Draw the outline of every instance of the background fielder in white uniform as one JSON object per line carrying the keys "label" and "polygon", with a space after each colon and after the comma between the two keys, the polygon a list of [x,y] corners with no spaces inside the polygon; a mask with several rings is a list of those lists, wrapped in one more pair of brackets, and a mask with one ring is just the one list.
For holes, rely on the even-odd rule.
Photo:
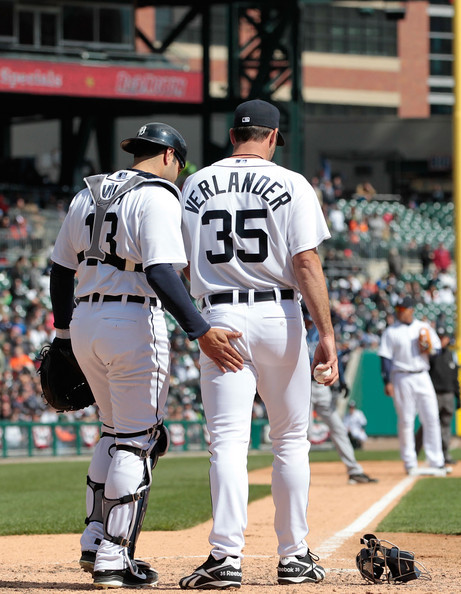
{"label": "background fielder in white uniform", "polygon": [[244,369],[234,374],[216,372],[205,354],[201,355],[201,386],[204,409],[211,440],[210,480],[213,511],[213,527],[210,535],[211,555],[205,564],[180,581],[181,588],[219,588],[240,585],[242,552],[247,521],[248,481],[246,465],[249,444],[253,400],[257,389],[267,409],[274,457],[272,480],[272,492],[276,509],[275,522],[280,560],[278,570],[279,584],[323,580],[324,570],[314,562],[305,540],[308,529],[306,521],[309,480],[309,443],[306,438],[309,418],[310,364],[298,295],[299,290],[318,325],[321,336],[313,364],[322,362],[333,368],[328,384],[338,379],[336,351],[324,274],[315,248],[330,235],[315,192],[304,177],[270,162],[277,144],[285,144],[278,131],[279,111],[264,100],[244,102],[236,110],[230,136],[234,148],[233,155],[199,171],[187,179],[183,187],[183,231],[187,256],[190,262],[191,294],[202,302],[204,320],[221,327],[242,331],[243,336],[234,343],[244,359]]}
{"label": "background fielder in white uniform", "polygon": [[[84,179],[87,187],[74,197],[53,249],[50,287],[57,339],[69,341],[95,397],[103,430],[88,471],[87,507],[87,527],[81,538],[82,554],[80,565],[94,574],[94,585],[103,588],[151,586],[157,584],[158,574],[145,563],[134,559],[134,550],[146,508],[152,479],[151,471],[159,455],[167,450],[167,436],[162,424],[169,382],[169,345],[162,303],[175,317],[191,339],[197,339],[220,369],[238,369],[241,359],[228,342],[228,336],[239,336],[210,328],[197,311],[174,269],[185,267],[186,261],[181,232],[180,191],[173,183],[186,160],[186,144],[178,132],[166,124],[150,123],[140,128],[137,137],[122,141],[122,149],[134,154],[134,168]],[[74,277],[79,277],[75,293],[78,305],[73,311]]]}
{"label": "background fielder in white uniform", "polygon": [[414,424],[417,413],[423,428],[423,446],[427,461],[434,474],[445,474],[437,400],[434,388],[429,373],[429,354],[420,352],[419,339],[421,329],[425,328],[429,331],[433,350],[441,349],[441,343],[434,329],[427,323],[413,317],[414,302],[408,295],[396,305],[397,321],[383,331],[378,354],[381,358],[383,378],[385,385],[385,393],[393,398],[398,420],[398,430],[401,458],[408,474],[416,474],[418,465],[417,456],[415,449]]}

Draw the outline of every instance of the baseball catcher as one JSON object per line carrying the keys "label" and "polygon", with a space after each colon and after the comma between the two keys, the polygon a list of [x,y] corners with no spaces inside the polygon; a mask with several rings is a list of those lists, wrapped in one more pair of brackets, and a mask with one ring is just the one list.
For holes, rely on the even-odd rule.
{"label": "baseball catcher", "polygon": [[372,583],[405,583],[417,579],[432,580],[431,575],[422,564],[414,559],[414,553],[400,550],[397,546],[385,540],[380,540],[373,534],[365,534],[359,541],[367,547],[360,550],[356,557],[356,565],[362,577],[366,580]]}
{"label": "baseball catcher", "polygon": [[44,399],[50,406],[59,412],[80,410],[95,402],[91,389],[77,361],[73,352],[70,339],[55,338],[51,345],[45,345],[42,349],[38,360],[40,364],[38,371],[40,378]]}

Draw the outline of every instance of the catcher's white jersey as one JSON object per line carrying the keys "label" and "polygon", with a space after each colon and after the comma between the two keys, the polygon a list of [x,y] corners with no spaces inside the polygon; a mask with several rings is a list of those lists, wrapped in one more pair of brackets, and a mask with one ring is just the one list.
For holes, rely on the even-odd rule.
{"label": "catcher's white jersey", "polygon": [[[142,184],[127,192],[113,202],[105,213],[97,245],[104,254],[113,254],[128,261],[131,265],[138,264],[144,269],[153,264],[168,263],[181,270],[187,264],[180,227],[181,213],[178,188],[166,180],[134,170],[121,170],[106,176],[102,184],[101,197],[110,200],[120,186],[138,174],[145,178]],[[88,258],[79,262],[78,255],[89,249],[92,241],[95,217],[95,204],[88,188],[75,195],[68,212],[74,216],[67,216],[56,241],[51,257],[53,261],[63,266],[77,271],[78,283],[76,290],[76,298],[93,293],[117,295],[122,294],[156,296],[147,281],[144,272],[136,272],[131,269],[122,270],[95,259],[91,262]],[[151,183],[156,183],[155,192],[152,191]]]}
{"label": "catcher's white jersey", "polygon": [[191,263],[191,293],[196,299],[212,293],[227,291],[239,287],[258,290],[265,290],[275,287],[298,287],[292,264],[292,257],[300,252],[317,247],[322,241],[331,237],[315,192],[303,176],[266,160],[226,158],[207,167],[187,178],[182,191],[183,221],[182,225],[187,258]]}
{"label": "catcher's white jersey", "polygon": [[398,321],[387,328],[383,333],[378,353],[378,355],[386,358],[392,360],[392,371],[403,371],[412,372],[424,370],[429,370],[429,356],[420,352],[418,341],[419,335],[422,328],[427,328],[430,333],[433,349],[441,349],[441,344],[438,335],[430,325],[420,320],[414,319],[410,325],[405,324]]}

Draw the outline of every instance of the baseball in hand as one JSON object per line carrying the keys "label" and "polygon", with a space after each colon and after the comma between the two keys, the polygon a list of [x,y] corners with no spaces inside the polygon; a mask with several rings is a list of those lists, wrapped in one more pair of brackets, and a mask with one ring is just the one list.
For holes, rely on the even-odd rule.
{"label": "baseball in hand", "polygon": [[331,374],[333,372],[332,371],[331,367],[330,367],[326,369],[318,369],[323,367],[325,365],[323,364],[318,364],[314,369],[314,378],[318,383],[323,384]]}

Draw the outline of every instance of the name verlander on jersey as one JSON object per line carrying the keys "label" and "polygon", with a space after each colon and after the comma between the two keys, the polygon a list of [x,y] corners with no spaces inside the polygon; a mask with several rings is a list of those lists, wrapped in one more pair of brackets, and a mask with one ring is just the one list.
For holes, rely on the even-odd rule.
{"label": "name verlander on jersey", "polygon": [[274,212],[281,206],[290,202],[292,198],[283,185],[276,181],[265,175],[257,175],[257,173],[231,171],[227,181],[223,178],[217,179],[216,175],[212,175],[211,179],[204,179],[196,184],[201,194],[197,195],[195,189],[187,196],[185,204],[185,209],[193,213],[198,214],[200,209],[209,199],[221,194],[232,193],[250,193],[254,195],[260,195],[262,199],[266,201]]}

